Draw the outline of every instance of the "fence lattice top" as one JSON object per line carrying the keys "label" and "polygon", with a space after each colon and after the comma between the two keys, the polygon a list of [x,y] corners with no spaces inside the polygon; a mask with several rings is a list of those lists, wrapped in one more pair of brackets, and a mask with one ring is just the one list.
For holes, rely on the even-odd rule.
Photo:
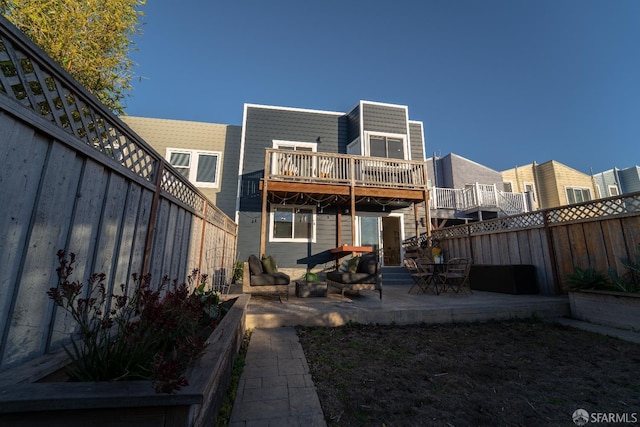
{"label": "fence lattice top", "polygon": [[[164,161],[161,156],[66,72],[4,18],[0,15],[0,94],[16,101],[40,118],[71,135],[98,154],[113,160],[122,167],[148,182],[155,184],[158,172],[162,170],[160,185],[162,190],[190,208],[196,213],[203,214],[207,199],[187,180]],[[218,211],[222,215],[218,208],[212,205],[210,211]]]}
{"label": "fence lattice top", "polygon": [[[638,214],[640,210],[640,192],[628,194],[601,199],[555,208],[548,209],[490,220],[478,222],[436,230],[432,231],[432,238],[439,240],[456,237],[501,231],[507,231],[557,225],[602,217],[621,215]],[[405,240],[402,245],[407,246],[419,245],[429,240],[425,232],[419,236]]]}

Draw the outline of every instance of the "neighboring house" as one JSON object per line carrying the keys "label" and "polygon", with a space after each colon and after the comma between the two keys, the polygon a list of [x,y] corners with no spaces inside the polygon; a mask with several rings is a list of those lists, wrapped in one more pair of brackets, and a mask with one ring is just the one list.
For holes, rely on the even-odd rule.
{"label": "neighboring house", "polygon": [[600,198],[604,198],[612,196],[618,196],[621,192],[615,171],[613,169],[592,175],[592,178],[596,187],[596,197]]}
{"label": "neighboring house", "polygon": [[588,175],[556,161],[552,160],[540,164],[534,163],[503,171],[502,175],[506,191],[520,192],[533,191],[535,203],[533,208],[538,209],[551,208],[591,200],[598,197],[594,180]]}
{"label": "neighboring house", "polygon": [[631,193],[640,191],[640,166],[632,166],[632,167],[621,169],[616,168],[593,175],[593,178],[597,186],[601,198]]}
{"label": "neighboring house", "polygon": [[378,250],[385,265],[401,265],[403,256],[401,246],[402,240],[426,231],[428,213],[425,209],[428,193],[425,165],[423,123],[409,120],[408,106],[361,101],[349,112],[335,112],[250,104],[245,105],[240,159],[236,221],[239,226],[238,250],[240,258],[246,258],[251,254],[271,254],[281,267],[302,269],[325,264],[330,256],[330,250],[344,244],[371,246]]}
{"label": "neighboring house", "polygon": [[121,116],[121,120],[139,135],[157,151],[172,165],[194,184],[210,200],[226,214],[232,218],[236,216],[236,202],[237,168],[240,149],[241,127],[237,126],[187,121],[127,116]]}
{"label": "neighboring house", "polygon": [[503,179],[501,173],[451,152],[443,157],[432,156],[426,160],[429,183],[431,190],[431,216],[436,228],[455,225],[472,221],[479,221],[531,211],[531,201],[521,193],[508,192],[503,191]]}

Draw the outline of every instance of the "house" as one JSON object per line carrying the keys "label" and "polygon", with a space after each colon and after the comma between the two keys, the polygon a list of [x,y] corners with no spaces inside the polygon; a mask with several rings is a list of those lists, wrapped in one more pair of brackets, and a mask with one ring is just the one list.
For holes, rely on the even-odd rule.
{"label": "house", "polygon": [[240,150],[241,127],[238,126],[188,121],[128,116],[123,116],[119,118],[151,145],[174,167],[193,183],[201,192],[227,215],[234,219],[236,204],[237,167]]}
{"label": "house", "polygon": [[596,187],[597,192],[596,197],[603,198],[619,195],[621,192],[615,170],[611,169],[611,170],[606,171],[593,175],[592,178]]}
{"label": "house", "polygon": [[640,166],[632,166],[632,167],[620,169],[616,168],[592,175],[597,187],[599,196],[602,198],[624,194],[632,193],[640,191]]}
{"label": "house", "polygon": [[424,148],[423,122],[410,120],[407,106],[366,101],[361,101],[348,112],[338,112],[249,104],[244,109],[237,190],[236,221],[239,226],[238,252],[241,259],[253,254],[270,254],[277,260],[280,267],[302,270],[331,263],[331,250],[344,244],[375,247],[384,265],[401,266],[403,256],[401,243],[404,239],[426,231],[429,223],[427,207],[428,193]]}
{"label": "house", "polygon": [[535,162],[528,165],[516,167],[502,172],[505,190],[516,192],[529,192],[533,194],[534,203],[533,208],[538,209],[551,208],[591,200],[597,198],[596,185],[590,176],[554,160],[552,160],[539,164]]}
{"label": "house", "polygon": [[488,167],[453,153],[441,157],[434,155],[426,160],[427,170],[431,195],[430,208],[430,214],[435,228],[456,225],[469,222],[479,221],[531,211],[531,200],[523,193],[503,192],[503,179],[501,173]]}

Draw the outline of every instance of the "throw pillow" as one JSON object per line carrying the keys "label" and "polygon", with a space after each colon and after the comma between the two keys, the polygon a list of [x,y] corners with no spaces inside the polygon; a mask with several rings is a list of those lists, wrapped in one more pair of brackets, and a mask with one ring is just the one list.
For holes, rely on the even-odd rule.
{"label": "throw pillow", "polygon": [[262,261],[264,272],[268,274],[272,274],[277,273],[277,267],[274,259],[269,255],[270,256],[263,256]]}
{"label": "throw pillow", "polygon": [[342,261],[339,267],[339,271],[345,273],[349,271],[349,261],[351,260],[346,260],[346,259]]}
{"label": "throw pillow", "polygon": [[370,255],[366,256],[362,256],[362,259],[358,266],[358,273],[376,274],[377,268],[377,257],[374,255]]}
{"label": "throw pillow", "polygon": [[351,273],[356,273],[357,271],[360,260],[360,257],[354,257],[350,259],[348,263],[348,272]]}
{"label": "throw pillow", "polygon": [[260,260],[257,256],[253,255],[251,255],[248,260],[250,270],[252,275],[258,275],[263,273],[263,266]]}

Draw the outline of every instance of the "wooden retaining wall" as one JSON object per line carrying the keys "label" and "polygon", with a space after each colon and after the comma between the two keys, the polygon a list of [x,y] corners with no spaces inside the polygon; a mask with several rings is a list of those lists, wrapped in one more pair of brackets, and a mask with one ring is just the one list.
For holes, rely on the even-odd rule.
{"label": "wooden retaining wall", "polygon": [[635,257],[637,247],[640,242],[640,192],[513,216],[432,231],[432,238],[439,241],[446,258],[457,257],[469,257],[477,264],[532,264],[536,266],[537,281],[542,294],[564,294],[568,291],[567,274],[574,272],[574,266],[585,268],[590,267],[606,273],[609,267],[613,267],[620,275],[627,271],[620,259]]}
{"label": "wooden retaining wall", "polygon": [[57,285],[56,252],[60,249],[75,253],[78,260],[73,279],[86,281],[90,273],[105,273],[110,291],[124,284],[132,290],[132,274],[150,272],[158,282],[164,275],[183,283],[194,268],[211,276],[210,283],[219,286],[230,280],[236,256],[237,225],[210,202],[156,152],[6,20],[0,16],[0,241],[0,371],[57,349],[75,326],[63,311],[56,309],[45,293]]}

